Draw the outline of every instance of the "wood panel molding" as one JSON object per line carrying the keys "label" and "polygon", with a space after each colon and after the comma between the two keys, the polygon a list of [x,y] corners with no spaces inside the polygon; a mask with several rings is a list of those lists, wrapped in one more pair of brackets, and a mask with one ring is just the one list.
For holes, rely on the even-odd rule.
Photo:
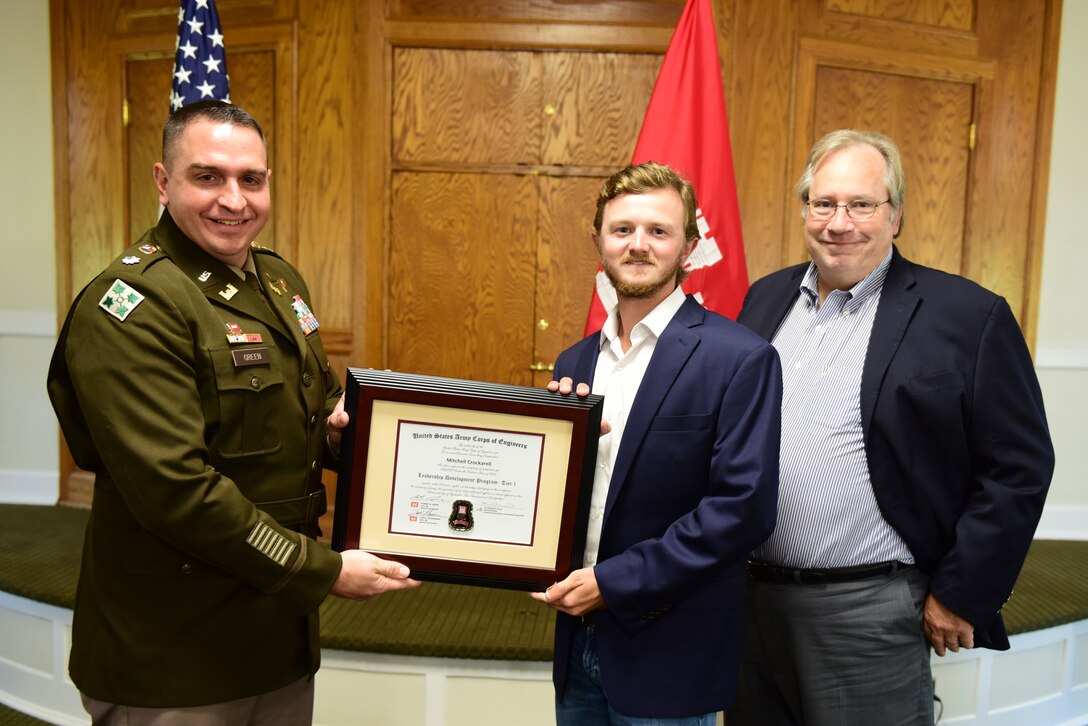
{"label": "wood panel molding", "polygon": [[622,52],[664,52],[672,35],[673,27],[612,26],[571,23],[555,24],[528,23],[514,24],[460,22],[428,23],[414,21],[392,20],[387,23],[386,42],[394,46],[444,47],[457,48],[511,48],[577,50],[604,50]]}
{"label": "wood panel molding", "polygon": [[875,19],[889,20],[930,27],[966,31],[974,30],[975,0],[911,0],[907,2],[900,0],[825,0],[825,7],[827,11]]}
{"label": "wood panel molding", "polygon": [[1025,284],[1028,294],[1024,302],[1021,322],[1030,350],[1035,351],[1038,326],[1039,301],[1041,290],[1049,175],[1053,132],[1059,45],[1061,32],[1062,0],[1047,0],[1046,24],[1044,32],[1043,55],[1040,71],[1041,76],[1036,127],[1035,163],[1032,186],[1028,248],[1028,263],[1025,268]]}

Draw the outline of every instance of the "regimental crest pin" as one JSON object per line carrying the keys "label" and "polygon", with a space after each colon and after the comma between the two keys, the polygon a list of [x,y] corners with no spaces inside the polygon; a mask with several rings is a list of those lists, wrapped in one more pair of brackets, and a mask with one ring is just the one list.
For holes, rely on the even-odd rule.
{"label": "regimental crest pin", "polygon": [[266,273],[266,277],[269,282],[268,286],[275,294],[280,295],[284,294],[287,290],[286,281],[282,278],[274,278],[269,274]]}
{"label": "regimental crest pin", "polygon": [[121,280],[116,279],[98,303],[99,307],[114,317],[123,322],[128,316],[146,297]]}
{"label": "regimental crest pin", "polygon": [[157,247],[150,245],[143,245],[138,248],[141,253],[147,254],[151,254],[157,251]]}
{"label": "regimental crest pin", "polygon": [[452,502],[452,510],[448,520],[450,529],[456,531],[468,531],[474,528],[473,509],[472,501],[460,499]]}
{"label": "regimental crest pin", "polygon": [[291,304],[296,314],[298,324],[302,330],[304,336],[308,336],[319,328],[319,324],[312,312],[299,295],[295,295]]}

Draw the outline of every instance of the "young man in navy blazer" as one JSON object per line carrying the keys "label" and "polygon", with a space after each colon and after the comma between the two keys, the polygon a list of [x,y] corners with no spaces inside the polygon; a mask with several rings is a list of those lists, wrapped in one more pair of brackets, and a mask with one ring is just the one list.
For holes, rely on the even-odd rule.
{"label": "young man in navy blazer", "polygon": [[933,696],[930,654],[979,646],[1000,649],[1010,647],[999,611],[1010,595],[1039,519],[1055,462],[1040,391],[1024,338],[1005,300],[967,280],[908,262],[893,245],[902,225],[905,184],[899,151],[887,136],[840,129],[815,144],[798,187],[811,262],[780,271],[752,284],[738,321],[773,342],[781,357],[784,375],[779,513],[774,535],[753,553],[744,657],[738,706],[728,714],[730,726],[790,724],[933,724]]}
{"label": "young man in navy blazer", "polygon": [[666,166],[650,162],[625,168],[607,180],[599,193],[593,238],[618,298],[603,328],[558,356],[552,388],[569,394],[574,380],[583,396],[591,390],[605,396],[604,417],[611,429],[600,438],[583,568],[534,597],[557,610],[554,670],[558,724],[599,724],[714,724],[716,712],[732,705],[741,641],[747,554],[772,531],[777,491],[781,373],[775,349],[755,334],[708,310],[682,292],[683,264],[698,238],[695,195],[691,185]]}

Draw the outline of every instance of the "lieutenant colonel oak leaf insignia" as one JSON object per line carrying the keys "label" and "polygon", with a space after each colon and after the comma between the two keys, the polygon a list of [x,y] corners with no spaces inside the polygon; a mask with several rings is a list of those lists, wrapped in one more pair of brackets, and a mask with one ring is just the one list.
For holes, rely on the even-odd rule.
{"label": "lieutenant colonel oak leaf insignia", "polygon": [[121,280],[116,279],[98,303],[99,307],[119,320],[124,321],[131,312],[144,300],[145,296],[141,294]]}

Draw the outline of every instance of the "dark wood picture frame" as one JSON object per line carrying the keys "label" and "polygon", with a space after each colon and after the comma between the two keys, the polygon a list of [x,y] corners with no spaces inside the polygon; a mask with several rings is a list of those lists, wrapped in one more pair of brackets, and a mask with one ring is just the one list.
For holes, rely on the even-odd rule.
{"label": "dark wood picture frame", "polygon": [[[565,396],[537,388],[348,367],[345,406],[351,420],[343,435],[337,485],[332,544],[337,551],[360,548],[407,565],[416,579],[523,590],[542,590],[581,566],[603,404],[603,396]],[[503,423],[481,428],[503,431],[542,431],[542,463],[549,473],[538,487],[532,523],[533,535],[530,544],[482,543],[393,532],[390,525],[396,474],[396,430],[401,423],[415,423],[421,416],[425,418],[432,417],[436,426],[451,425],[474,429],[492,419]],[[371,451],[371,444],[380,441],[380,450]]]}

